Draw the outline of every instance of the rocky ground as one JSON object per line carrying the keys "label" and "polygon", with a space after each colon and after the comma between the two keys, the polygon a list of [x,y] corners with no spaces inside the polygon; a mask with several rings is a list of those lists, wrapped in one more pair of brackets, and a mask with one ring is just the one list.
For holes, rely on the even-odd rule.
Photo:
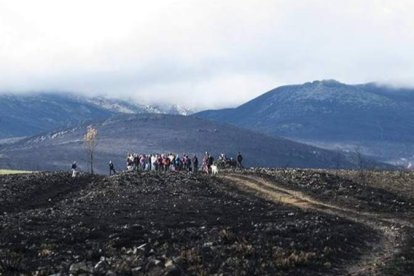
{"label": "rocky ground", "polygon": [[356,262],[380,240],[380,234],[366,225],[335,216],[267,201],[250,193],[241,191],[220,178],[176,173],[163,174],[147,173],[127,173],[111,177],[85,175],[73,180],[68,173],[39,173],[37,174],[0,176],[0,275],[48,275],[57,273],[79,275],[208,275],[212,274],[263,275],[320,275],[345,274],[348,266]]}

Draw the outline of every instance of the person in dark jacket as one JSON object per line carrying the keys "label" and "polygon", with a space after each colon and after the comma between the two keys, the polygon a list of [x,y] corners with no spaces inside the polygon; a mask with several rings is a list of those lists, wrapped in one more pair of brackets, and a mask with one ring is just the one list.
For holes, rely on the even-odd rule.
{"label": "person in dark jacket", "polygon": [[115,176],[116,172],[114,168],[114,165],[111,160],[110,162],[109,160],[109,175],[111,176],[113,173]]}
{"label": "person in dark jacket", "polygon": [[193,171],[195,173],[199,172],[198,171],[198,165],[199,167],[198,159],[196,155],[194,155],[192,159]]}
{"label": "person in dark jacket", "polygon": [[71,168],[72,168],[72,177],[76,177],[77,173],[77,166],[76,161],[73,161]]}
{"label": "person in dark jacket", "polygon": [[242,164],[243,158],[240,152],[238,152],[237,159],[237,167],[240,168],[244,168]]}

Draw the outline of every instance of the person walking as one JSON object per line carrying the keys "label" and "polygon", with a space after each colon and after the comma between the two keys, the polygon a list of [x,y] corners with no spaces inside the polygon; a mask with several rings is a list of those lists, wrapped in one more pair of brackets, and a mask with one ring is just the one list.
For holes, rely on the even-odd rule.
{"label": "person walking", "polygon": [[209,156],[208,152],[206,152],[203,158],[202,169],[202,170],[206,172],[206,174],[209,174]]}
{"label": "person walking", "polygon": [[199,164],[198,159],[196,155],[194,155],[192,161],[193,168],[193,172],[196,173],[198,172],[198,168]]}
{"label": "person walking", "polygon": [[116,172],[114,168],[114,165],[111,160],[110,162],[109,160],[109,175],[111,176],[113,173],[115,176]]}
{"label": "person walking", "polygon": [[76,177],[77,173],[77,166],[76,161],[73,161],[71,168],[72,170],[72,176],[73,178]]}
{"label": "person walking", "polygon": [[237,159],[237,167],[241,169],[244,168],[242,164],[243,158],[240,152],[238,152]]}

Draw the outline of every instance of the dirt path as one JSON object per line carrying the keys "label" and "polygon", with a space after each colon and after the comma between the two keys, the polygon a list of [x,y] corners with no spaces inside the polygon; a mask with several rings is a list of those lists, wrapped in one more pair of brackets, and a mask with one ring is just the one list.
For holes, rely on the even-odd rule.
{"label": "dirt path", "polygon": [[385,263],[393,258],[399,251],[398,245],[400,245],[404,239],[402,227],[409,227],[414,228],[413,224],[407,221],[391,218],[380,214],[364,212],[359,212],[355,210],[344,208],[316,200],[300,192],[284,188],[277,185],[277,183],[267,181],[259,177],[235,174],[223,175],[223,179],[228,180],[242,190],[253,191],[262,197],[275,202],[291,205],[306,210],[313,210],[341,217],[353,221],[364,224],[378,231],[381,235],[381,239],[379,243],[372,245],[372,250],[366,252],[362,258],[355,263],[348,265],[346,268],[348,275],[374,275],[379,273],[379,265]]}

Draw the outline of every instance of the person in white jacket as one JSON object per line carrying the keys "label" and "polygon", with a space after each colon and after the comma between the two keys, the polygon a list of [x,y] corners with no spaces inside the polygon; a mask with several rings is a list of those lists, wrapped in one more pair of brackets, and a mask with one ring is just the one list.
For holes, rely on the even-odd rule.
{"label": "person in white jacket", "polygon": [[157,159],[158,161],[157,155],[153,154],[153,156],[152,154],[150,158],[151,166],[151,170],[154,171],[158,169],[157,166]]}

